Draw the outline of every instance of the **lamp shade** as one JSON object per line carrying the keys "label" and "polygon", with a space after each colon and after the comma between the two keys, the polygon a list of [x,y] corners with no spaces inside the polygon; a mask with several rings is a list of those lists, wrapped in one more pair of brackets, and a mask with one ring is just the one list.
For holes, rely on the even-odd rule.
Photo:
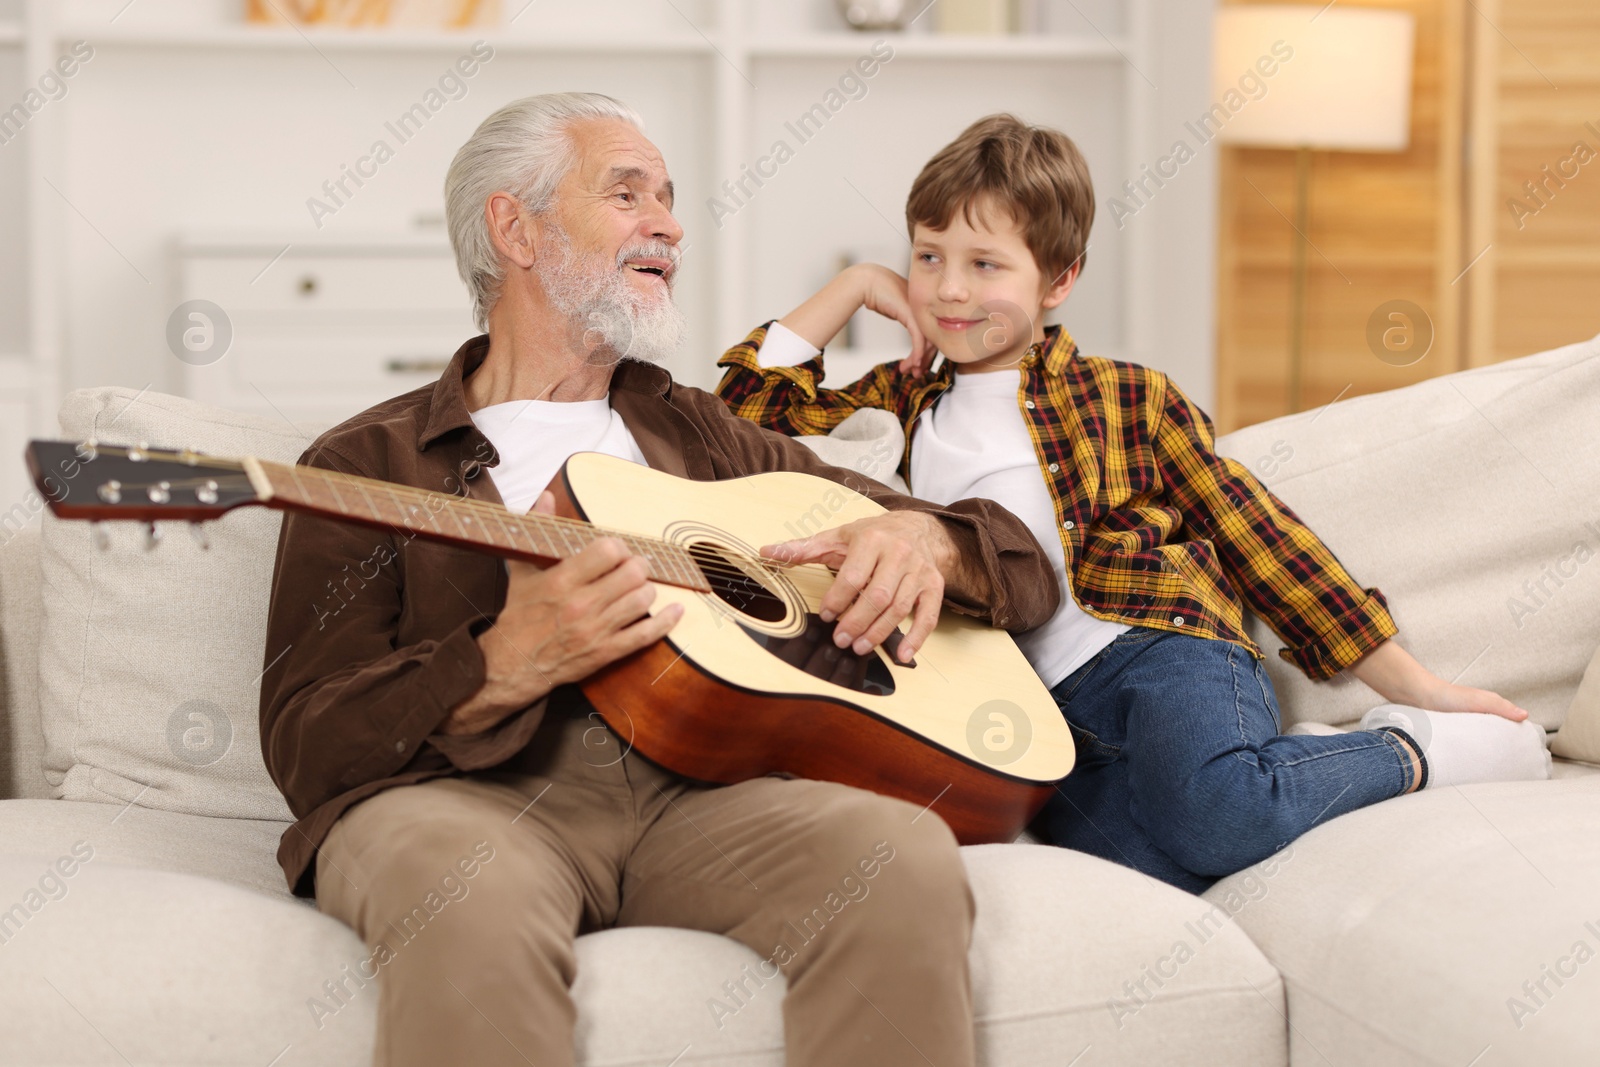
{"label": "lamp shade", "polygon": [[1402,151],[1408,146],[1415,26],[1411,13],[1385,9],[1284,5],[1241,5],[1220,8],[1216,17],[1213,76],[1214,99],[1228,114],[1218,123],[1222,141],[1243,145],[1377,151]]}

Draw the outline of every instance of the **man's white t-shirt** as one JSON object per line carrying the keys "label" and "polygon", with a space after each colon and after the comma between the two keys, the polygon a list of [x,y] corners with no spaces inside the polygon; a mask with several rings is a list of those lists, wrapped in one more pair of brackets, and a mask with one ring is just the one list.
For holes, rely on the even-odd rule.
{"label": "man's white t-shirt", "polygon": [[600,452],[647,466],[646,461],[629,429],[610,405],[608,397],[589,401],[567,402],[520,400],[491,405],[470,413],[474,423],[496,449],[500,458],[498,465],[488,468],[494,483],[508,509],[517,514],[527,513],[570,455],[582,451]]}
{"label": "man's white t-shirt", "polygon": [[[917,419],[911,439],[909,490],[917,497],[941,505],[972,497],[995,500],[1025,523],[1051,561],[1061,592],[1061,606],[1048,622],[1015,638],[1041,680],[1053,687],[1128,629],[1128,625],[1101,620],[1084,612],[1073,597],[1053,501],[1018,400],[1021,369],[955,374],[952,385]],[[797,365],[816,355],[818,349],[777,322],[773,324],[757,357],[763,366]]]}

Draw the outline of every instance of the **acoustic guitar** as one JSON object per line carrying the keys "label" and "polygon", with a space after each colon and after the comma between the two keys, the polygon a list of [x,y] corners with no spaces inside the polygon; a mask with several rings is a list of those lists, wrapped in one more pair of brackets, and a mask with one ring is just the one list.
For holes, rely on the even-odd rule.
{"label": "acoustic guitar", "polygon": [[90,442],[33,441],[26,452],[31,475],[53,513],[63,519],[146,521],[215,519],[236,506],[261,505],[410,534],[504,557],[549,564],[576,553],[599,536],[616,536],[648,561],[657,596],[651,612],[679,602],[685,612],[666,638],[593,674],[579,686],[613,732],[648,759],[689,778],[727,784],[773,773],[840,782],[904,799],[942,816],[963,844],[1013,840],[1074,765],[1074,740],[1052,697],[1006,632],[947,611],[909,665],[893,657],[904,627],[863,656],[837,646],[815,609],[835,575],[821,564],[785,565],[759,557],[756,547],[883,513],[882,506],[836,482],[800,473],[777,472],[715,482],[691,481],[599,453],[575,453],[551,482],[558,514],[514,514],[502,506],[311,467]]}

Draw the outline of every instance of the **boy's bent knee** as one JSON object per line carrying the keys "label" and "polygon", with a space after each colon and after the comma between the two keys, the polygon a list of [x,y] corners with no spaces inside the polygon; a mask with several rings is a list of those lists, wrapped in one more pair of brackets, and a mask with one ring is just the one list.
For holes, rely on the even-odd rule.
{"label": "boy's bent knee", "polygon": [[[1270,811],[1261,813],[1261,818],[1232,812],[1226,820],[1217,816],[1217,809],[1202,806],[1188,814],[1170,818],[1165,826],[1151,832],[1152,840],[1175,861],[1185,869],[1201,876],[1217,878],[1232,874],[1271,855],[1289,843],[1292,838]],[[1251,832],[1239,832],[1241,823],[1252,827]]]}

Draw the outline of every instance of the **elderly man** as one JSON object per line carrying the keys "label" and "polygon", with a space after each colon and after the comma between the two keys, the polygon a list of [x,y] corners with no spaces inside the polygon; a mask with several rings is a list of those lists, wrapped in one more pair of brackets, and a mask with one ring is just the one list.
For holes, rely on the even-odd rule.
{"label": "elderly man", "polygon": [[[441,544],[290,514],[279,543],[261,705],[265,762],[299,820],[285,835],[278,855],[292,889],[354,928],[371,950],[342,984],[342,998],[377,997],[376,1064],[571,1064],[574,1054],[574,936],[618,925],[666,925],[723,933],[754,949],[767,976],[784,973],[787,1062],[797,1065],[971,1064],[974,1057],[966,954],[974,909],[951,831],[913,805],[838,784],[768,777],[719,788],[689,781],[644,760],[601,722],[574,683],[670,632],[681,611],[656,610],[644,562],[608,538],[549,568],[500,561]],[[670,297],[681,235],[665,164],[631,109],[597,94],[558,94],[517,100],[488,118],[457,154],[445,184],[453,250],[486,332],[462,345],[437,383],[378,405],[321,436],[301,462],[528,510],[553,508],[545,486],[570,454],[591,449],[702,481],[793,469],[863,486],[891,512],[765,551],[782,561],[823,561],[838,571],[822,608],[840,645],[881,642],[899,621],[914,617],[900,654],[908,658],[936,622],[941,603],[1023,630],[1055,610],[1049,566],[1023,524],[988,501],[929,506],[819,462],[807,448],[733,417],[715,396],[676,384],[655,361],[677,346],[682,320]],[[871,887],[821,927],[805,921],[844,884]],[[738,974],[744,998],[709,988],[696,1001],[730,1014],[760,987]]]}

